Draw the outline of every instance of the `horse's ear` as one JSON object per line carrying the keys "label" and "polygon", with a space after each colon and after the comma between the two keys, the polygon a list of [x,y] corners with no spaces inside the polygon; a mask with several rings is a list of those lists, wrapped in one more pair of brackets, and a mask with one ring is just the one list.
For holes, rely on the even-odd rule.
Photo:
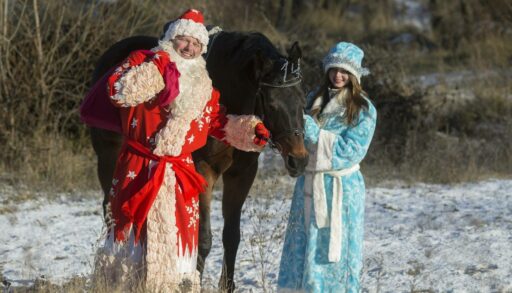
{"label": "horse's ear", "polygon": [[269,58],[265,57],[261,51],[257,51],[252,60],[250,63],[250,69],[249,67],[250,72],[249,74],[254,81],[259,82],[264,75],[268,72],[272,70],[273,66],[272,62]]}
{"label": "horse's ear", "polygon": [[290,61],[294,62],[298,60],[302,57],[302,51],[299,45],[298,41],[295,41],[289,50],[287,50],[288,56]]}
{"label": "horse's ear", "polygon": [[173,22],[174,21],[170,21],[168,22],[164,25],[162,35],[161,33],[160,39],[163,39],[164,38],[167,31],[170,26]]}

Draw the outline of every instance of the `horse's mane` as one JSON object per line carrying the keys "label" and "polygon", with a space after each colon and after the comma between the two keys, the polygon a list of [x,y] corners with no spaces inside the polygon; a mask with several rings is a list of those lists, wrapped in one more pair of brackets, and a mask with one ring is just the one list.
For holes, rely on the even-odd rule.
{"label": "horse's mane", "polygon": [[231,63],[236,64],[244,64],[253,58],[255,54],[261,54],[270,59],[275,60],[283,57],[267,37],[260,33],[256,32],[230,32],[228,33],[222,33],[218,37],[222,39],[222,43],[223,47],[222,50],[225,54],[229,54]]}

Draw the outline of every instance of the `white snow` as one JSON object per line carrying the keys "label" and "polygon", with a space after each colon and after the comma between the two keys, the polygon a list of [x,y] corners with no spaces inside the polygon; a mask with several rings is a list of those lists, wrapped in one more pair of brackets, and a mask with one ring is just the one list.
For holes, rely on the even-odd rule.
{"label": "white snow", "polygon": [[[365,260],[362,279],[365,292],[428,292],[423,290],[450,292],[512,292],[512,180],[490,180],[481,182],[452,185],[441,185],[390,183],[383,187],[369,188],[366,199],[365,240]],[[0,199],[3,203],[0,216],[0,273],[14,286],[28,285],[42,275],[51,282],[60,283],[75,275],[88,275],[92,267],[93,256],[102,225],[100,192],[83,196],[80,201],[76,195],[63,195],[51,201],[45,200],[42,194],[38,200],[31,200],[18,203],[10,199],[13,195],[0,194]],[[235,280],[239,292],[273,292],[275,288],[283,237],[290,201],[293,179],[286,177],[258,179],[245,205],[241,222],[242,238],[237,260]],[[222,227],[221,209],[218,192],[212,206],[212,221],[214,236],[214,246],[206,264],[206,270],[203,281],[206,288],[216,288],[222,265],[221,231]]]}

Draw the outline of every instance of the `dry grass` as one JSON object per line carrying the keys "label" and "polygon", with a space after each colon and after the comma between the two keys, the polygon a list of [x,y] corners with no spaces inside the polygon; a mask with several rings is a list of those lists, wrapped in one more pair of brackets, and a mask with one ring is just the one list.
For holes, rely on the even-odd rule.
{"label": "dry grass", "polygon": [[[95,172],[95,158],[89,143],[87,130],[79,121],[77,109],[89,85],[89,79],[97,59],[106,48],[121,38],[138,34],[159,36],[163,24],[191,6],[204,10],[208,23],[217,24],[227,30],[254,30],[264,32],[282,51],[294,41],[299,39],[304,53],[302,63],[305,89],[311,89],[321,77],[319,62],[329,46],[340,40],[355,41],[366,50],[365,64],[374,73],[362,83],[379,110],[378,130],[362,169],[370,186],[389,179],[448,183],[480,179],[487,177],[509,177],[512,173],[512,88],[508,69],[512,61],[512,34],[510,30],[510,6],[500,0],[500,11],[493,11],[479,6],[464,19],[450,1],[436,1],[443,4],[436,12],[450,15],[447,19],[454,23],[442,22],[431,32],[425,33],[398,26],[392,21],[388,0],[370,8],[371,1],[356,0],[349,12],[335,14],[328,9],[301,11],[278,29],[278,3],[269,0],[247,1],[222,0],[208,3],[204,1],[181,1],[172,5],[163,0],[149,1],[127,0],[112,5],[91,1],[67,0],[40,1],[31,0],[0,0],[0,138],[0,184],[16,186],[18,201],[34,197],[34,189],[66,190],[99,188]],[[110,288],[92,283],[85,277],[76,277],[60,286],[39,278],[33,286],[12,289],[17,292],[111,292]],[[472,78],[462,82],[440,81],[430,88],[419,87],[416,81],[419,75],[436,72],[447,74],[454,72],[476,71]],[[405,32],[419,35],[436,45],[436,49],[426,48],[420,43],[413,45],[390,45],[389,38]],[[268,256],[261,250],[264,246],[254,245],[254,263]],[[286,176],[282,169],[277,168],[269,174]],[[262,268],[261,283],[266,284],[265,268]],[[258,180],[269,179],[260,174]],[[255,244],[265,242],[255,238]],[[493,75],[485,72],[500,72]]]}
{"label": "dry grass", "polygon": [[[389,122],[394,120],[383,121],[377,131],[376,138],[371,148],[366,165],[366,172],[373,183],[383,180],[397,178],[412,181],[447,183],[478,180],[491,177],[509,177],[512,172],[512,111],[511,86],[492,78],[478,80],[480,75],[474,79],[466,81],[462,88],[441,89],[431,88],[422,95],[414,98],[407,111],[413,115],[402,117],[397,123]],[[407,105],[408,100],[404,97],[400,101],[400,106]],[[394,111],[389,110],[381,114],[395,115]],[[389,107],[399,107],[396,103]],[[383,108],[388,107],[384,103]]]}
{"label": "dry grass", "polygon": [[[123,37],[139,34],[159,36],[164,23],[191,6],[204,10],[208,23],[218,24],[227,30],[255,30],[264,32],[282,51],[294,41],[299,40],[303,49],[304,89],[310,90],[322,76],[319,61],[329,46],[342,39],[361,44],[366,53],[365,63],[374,74],[363,83],[379,110],[379,126],[366,165],[382,177],[404,176],[412,180],[443,181],[477,178],[473,175],[441,176],[437,170],[453,169],[451,174],[471,173],[490,176],[509,174],[510,152],[505,148],[511,145],[507,130],[511,122],[503,117],[510,114],[510,87],[505,79],[500,81],[489,78],[458,85],[472,92],[476,97],[475,101],[443,116],[424,106],[430,90],[416,86],[414,81],[418,75],[431,72],[449,73],[455,70],[485,72],[508,68],[512,57],[512,35],[507,12],[510,6],[500,0],[500,11],[472,0],[479,8],[461,12],[459,6],[439,2],[433,9],[435,18],[448,14],[451,18],[441,18],[432,31],[425,33],[406,26],[400,26],[392,20],[396,12],[390,1],[382,1],[375,5],[368,1],[355,1],[345,8],[346,2],[323,1],[311,9],[298,10],[295,14],[285,14],[289,19],[279,19],[280,9],[278,2],[262,0],[249,2],[225,0],[208,3],[200,1],[183,1],[173,6],[162,0],[149,2],[132,0],[111,4],[78,0],[36,1],[0,0],[0,118],[0,142],[4,147],[0,157],[0,173],[10,175],[14,183],[24,183],[43,188],[67,190],[74,188],[97,188],[94,156],[90,147],[87,130],[79,121],[77,109],[88,87],[95,61],[107,47]],[[412,44],[391,44],[390,39],[404,33],[417,37]],[[479,134],[497,131],[496,137],[486,137],[492,144],[477,144]],[[446,97],[453,88],[448,82],[444,88],[436,85],[437,95]],[[426,48],[428,41],[436,46]]]}
{"label": "dry grass", "polygon": [[160,1],[154,5],[143,4],[138,1],[124,1],[117,4],[106,4],[68,0],[62,0],[46,2],[1,0],[0,5],[0,53],[0,116],[4,119],[0,124],[0,142],[4,147],[0,157],[1,172],[15,174],[15,178],[22,183],[58,189],[97,187],[93,156],[84,126],[79,122],[78,107],[88,87],[94,64],[104,49],[122,37],[137,34],[159,33],[168,16],[164,15],[165,1]]}

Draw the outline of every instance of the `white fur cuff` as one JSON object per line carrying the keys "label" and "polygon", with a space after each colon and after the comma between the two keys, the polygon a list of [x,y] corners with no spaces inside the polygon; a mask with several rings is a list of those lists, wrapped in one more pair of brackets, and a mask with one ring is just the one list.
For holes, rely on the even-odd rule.
{"label": "white fur cuff", "polygon": [[336,135],[334,133],[321,129],[319,135],[318,144],[316,154],[316,165],[315,170],[320,171],[327,171],[332,169],[333,147],[334,143],[336,139]]}
{"label": "white fur cuff", "polygon": [[226,124],[223,129],[225,133],[225,139],[227,143],[234,147],[243,151],[261,152],[265,146],[259,146],[254,143],[255,133],[255,126],[262,121],[254,115],[226,115],[228,120]]}
{"label": "white fur cuff", "polygon": [[116,90],[116,94],[110,98],[123,107],[132,107],[145,102],[151,99],[165,87],[164,80],[157,67],[154,63],[146,62],[131,68],[114,84]]}

